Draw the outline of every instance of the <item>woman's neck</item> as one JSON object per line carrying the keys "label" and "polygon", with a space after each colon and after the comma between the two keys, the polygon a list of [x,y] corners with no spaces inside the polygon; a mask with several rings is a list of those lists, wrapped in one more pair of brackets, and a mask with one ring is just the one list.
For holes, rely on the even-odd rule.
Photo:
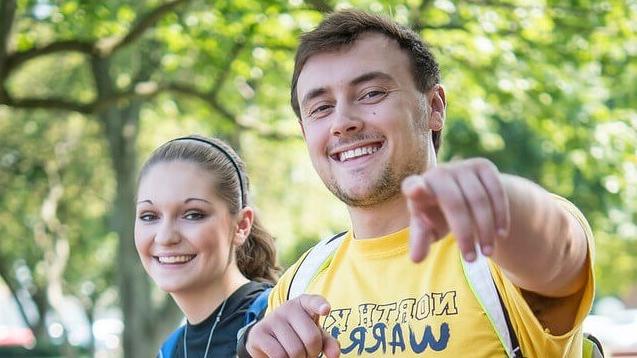
{"label": "woman's neck", "polygon": [[190,324],[197,324],[201,322],[211,315],[226,299],[240,287],[249,281],[246,277],[241,274],[238,270],[230,270],[218,281],[210,282],[210,284],[193,290],[171,293],[171,295],[187,319]]}

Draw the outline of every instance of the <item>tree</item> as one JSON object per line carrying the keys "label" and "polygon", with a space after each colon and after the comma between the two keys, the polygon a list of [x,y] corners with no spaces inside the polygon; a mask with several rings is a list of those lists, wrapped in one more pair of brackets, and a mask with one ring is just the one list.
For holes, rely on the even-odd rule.
{"label": "tree", "polygon": [[[225,4],[228,15],[244,23],[226,23],[230,35],[220,39],[225,47],[231,43],[229,53],[217,54],[202,46],[202,60],[216,60],[215,78],[205,80],[206,86],[192,86],[190,82],[173,80],[179,77],[178,69],[166,70],[170,65],[166,58],[179,35],[171,32],[170,25],[186,26],[183,13],[186,1],[178,0],[161,3],[139,4],[132,8],[127,2],[89,3],[68,2],[43,4],[32,2],[21,2],[22,7],[16,8],[16,1],[4,1],[0,10],[2,20],[0,62],[0,103],[16,109],[42,109],[56,113],[61,110],[79,113],[95,121],[107,144],[115,186],[110,226],[119,238],[117,255],[120,299],[125,322],[124,345],[125,356],[151,356],[159,337],[175,324],[178,312],[170,300],[166,300],[155,310],[151,300],[149,282],[138,261],[131,236],[134,211],[131,199],[135,197],[135,175],[138,163],[137,147],[140,113],[143,103],[167,91],[200,99],[212,108],[226,125],[231,138],[236,129],[244,127],[220,99],[228,75],[257,24],[255,15],[241,18],[247,4],[235,8],[230,4]],[[43,91],[25,88],[20,74],[28,63],[47,60],[51,55],[74,64],[67,74],[53,74]],[[55,207],[61,193],[55,183],[58,173],[54,167],[48,178],[51,185],[49,197],[42,204]],[[191,33],[189,41],[196,45],[208,42],[204,26],[193,30],[200,38]],[[35,38],[52,30],[56,36],[47,43],[39,43]],[[203,16],[206,6],[192,7],[189,19]],[[46,228],[53,234],[62,229],[54,216]],[[58,273],[63,273],[68,253],[53,256],[60,261]],[[174,56],[185,56],[191,52],[187,47],[174,50]],[[48,305],[56,305],[49,294]],[[21,21],[14,24],[17,13]],[[244,37],[236,41],[236,35]]]}
{"label": "tree", "polygon": [[[34,274],[38,293],[62,282],[62,290],[82,297],[82,282],[97,281],[90,302],[107,290],[116,270],[125,327],[124,349],[126,357],[150,356],[159,339],[177,319],[177,309],[164,297],[156,303],[132,245],[133,199],[139,156],[166,139],[188,130],[215,134],[229,140],[247,159],[258,208],[279,238],[280,248],[295,250],[295,238],[324,237],[346,225],[339,205],[328,195],[309,167],[290,106],[288,84],[297,35],[317,25],[324,13],[347,5],[386,13],[417,29],[433,48],[442,65],[449,103],[442,159],[480,155],[493,159],[503,171],[525,175],[575,202],[590,219],[598,240],[597,265],[601,292],[621,292],[637,279],[637,268],[634,264],[637,208],[635,143],[637,139],[635,33],[637,9],[626,1],[524,3],[483,0],[459,1],[262,1],[252,0],[207,2],[185,0],[132,2],[113,0],[103,2],[7,0],[0,3],[0,130],[4,138],[0,146],[0,183],[12,192],[0,194],[0,233],[11,238],[30,237],[29,245],[18,241],[0,246],[0,272],[18,290],[19,282],[13,278],[14,262],[23,262]],[[114,252],[117,258],[115,269],[106,262],[91,262],[80,253],[93,251]],[[38,278],[43,262],[55,268],[56,276]],[[37,298],[42,313],[51,306],[52,297],[44,294]],[[92,215],[82,212],[88,196],[98,203]],[[60,252],[49,262],[45,257],[58,244]],[[84,128],[79,138],[69,135],[78,127]],[[65,259],[64,244],[72,250]]]}

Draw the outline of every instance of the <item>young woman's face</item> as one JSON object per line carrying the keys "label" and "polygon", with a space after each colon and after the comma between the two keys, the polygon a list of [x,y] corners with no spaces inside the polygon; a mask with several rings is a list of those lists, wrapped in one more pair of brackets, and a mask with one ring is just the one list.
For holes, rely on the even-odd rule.
{"label": "young woman's face", "polygon": [[173,293],[202,289],[221,282],[230,265],[236,265],[232,246],[241,244],[242,240],[236,233],[237,225],[226,204],[214,191],[214,178],[211,173],[202,169],[197,164],[181,161],[172,161],[155,164],[141,179],[138,190],[135,226],[135,244],[145,270],[162,290]]}

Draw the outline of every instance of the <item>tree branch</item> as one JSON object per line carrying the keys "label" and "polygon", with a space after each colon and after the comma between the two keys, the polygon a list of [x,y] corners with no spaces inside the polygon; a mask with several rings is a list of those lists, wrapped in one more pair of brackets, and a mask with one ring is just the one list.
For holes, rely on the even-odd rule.
{"label": "tree branch", "polygon": [[107,56],[132,43],[140,37],[151,27],[165,15],[181,4],[190,1],[188,0],[173,0],[154,9],[137,20],[136,24],[131,28],[129,32],[118,41],[112,42],[113,41],[100,42],[97,46],[102,54]]}
{"label": "tree branch", "polygon": [[162,89],[198,98],[205,102],[215,110],[229,121],[237,123],[236,116],[232,113],[226,108],[213,96],[215,90],[208,92],[204,92],[192,87],[185,84],[177,83],[169,83],[157,88],[157,91],[161,91]]}
{"label": "tree branch", "polygon": [[[30,49],[9,54],[6,60],[6,65],[5,74],[7,74],[22,64],[34,58],[60,52],[70,51],[83,53],[87,55],[93,55],[97,53],[101,56],[109,56],[116,51],[130,44],[136,40],[166,14],[182,3],[190,0],[174,0],[156,8],[139,19],[127,34],[119,39],[108,38],[97,41],[99,42],[80,40],[66,40],[56,41],[40,47],[35,47]],[[2,11],[14,0],[3,0]],[[8,17],[10,11],[2,15],[2,28],[6,27],[5,22],[5,17]],[[5,38],[3,44],[7,43]]]}
{"label": "tree branch", "polygon": [[227,56],[228,59],[223,67],[220,71],[219,75],[215,81],[215,85],[209,93],[210,97],[216,99],[218,95],[230,72],[232,64],[236,59],[245,46],[248,42],[248,38],[253,34],[256,24],[251,24],[249,28],[243,41],[237,41],[229,52]]}
{"label": "tree branch", "polygon": [[73,101],[70,101],[60,97],[34,98],[22,98],[14,99],[5,95],[0,97],[0,103],[14,108],[31,109],[56,109],[73,111],[85,114],[92,114],[94,105],[92,102],[87,104]]}
{"label": "tree branch", "polygon": [[432,25],[420,23],[419,23],[412,25],[412,29],[417,32],[419,32],[426,29],[429,30],[461,30],[467,32],[469,32],[463,25],[455,23],[449,23],[442,25]]}
{"label": "tree branch", "polygon": [[[0,4],[0,66],[3,66],[6,55],[8,51],[8,41],[15,16],[16,6],[15,0],[3,0]],[[0,67],[0,74],[2,71],[2,67]]]}
{"label": "tree branch", "polygon": [[567,6],[553,4],[545,6],[540,4],[534,5],[532,2],[531,5],[521,5],[495,0],[467,0],[466,3],[474,5],[510,9],[527,9],[546,10],[550,12],[557,9],[573,14],[583,15],[587,15],[591,13],[604,13],[607,12],[593,6],[589,7]]}
{"label": "tree branch", "polygon": [[4,83],[5,78],[8,76],[9,71],[7,61],[8,46],[11,30],[15,16],[16,4],[15,0],[2,0],[0,3],[0,97],[6,94]]}
{"label": "tree branch", "polygon": [[228,120],[236,124],[239,129],[258,133],[261,137],[273,140],[287,140],[295,138],[298,138],[298,135],[292,135],[262,128],[258,128],[241,123],[237,118],[238,117],[220,103],[216,98],[210,97],[210,93],[203,92],[193,87],[183,84],[171,83],[158,87],[158,90],[162,89],[201,99],[213,108],[217,112]]}
{"label": "tree branch", "polygon": [[58,52],[65,52],[67,51],[78,52],[86,54],[92,54],[94,45],[92,42],[79,40],[66,40],[64,41],[57,41],[41,47],[35,47],[27,50],[11,53],[7,59],[7,73],[13,70],[23,63],[36,57],[43,56]]}
{"label": "tree branch", "polygon": [[89,115],[97,113],[104,109],[112,106],[121,101],[129,101],[137,99],[150,99],[164,92],[172,92],[200,99],[206,103],[215,111],[228,120],[236,124],[240,129],[244,130],[257,132],[262,137],[274,140],[284,140],[298,137],[295,135],[290,135],[260,128],[256,128],[239,122],[236,115],[224,106],[218,99],[211,97],[210,93],[201,91],[189,85],[178,83],[168,83],[160,85],[154,82],[145,82],[137,85],[133,90],[125,92],[119,92],[110,96],[106,96],[89,103],[85,103],[70,101],[57,97],[39,98],[24,98],[16,99],[0,96],[0,105],[2,104],[16,108],[29,109],[54,109],[72,111]]}

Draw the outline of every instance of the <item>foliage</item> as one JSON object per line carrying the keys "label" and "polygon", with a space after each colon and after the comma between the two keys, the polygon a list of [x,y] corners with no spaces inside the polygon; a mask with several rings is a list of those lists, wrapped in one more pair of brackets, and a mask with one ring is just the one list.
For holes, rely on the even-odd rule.
{"label": "foliage", "polygon": [[[276,235],[286,265],[312,242],[348,228],[346,210],[323,187],[310,165],[289,101],[289,79],[297,34],[316,26],[326,11],[351,6],[385,13],[417,29],[431,45],[440,62],[449,103],[441,159],[446,160],[480,155],[494,160],[502,171],[522,175],[575,202],[589,218],[597,239],[596,269],[601,294],[621,294],[637,281],[637,144],[637,4],[631,0],[577,1],[403,0],[369,1],[273,0],[207,1],[139,1],[18,0],[11,32],[6,29],[9,0],[0,5],[0,188],[0,275],[11,276],[14,287],[20,285],[14,271],[17,262],[25,262],[33,278],[31,294],[46,291],[50,274],[55,244],[67,242],[71,251],[61,273],[63,294],[83,297],[89,312],[102,295],[120,283],[120,306],[128,305],[125,296],[139,296],[125,290],[127,284],[143,292],[147,283],[121,282],[142,277],[131,243],[130,223],[116,215],[131,211],[135,169],[153,148],[172,137],[195,132],[223,137],[236,146],[247,161],[252,184],[252,200],[267,227]],[[162,316],[163,295],[137,303],[158,308],[139,315],[150,328]],[[162,333],[159,329],[143,342],[157,340]],[[53,217],[43,214],[54,204]],[[124,252],[129,261],[119,261]]]}

